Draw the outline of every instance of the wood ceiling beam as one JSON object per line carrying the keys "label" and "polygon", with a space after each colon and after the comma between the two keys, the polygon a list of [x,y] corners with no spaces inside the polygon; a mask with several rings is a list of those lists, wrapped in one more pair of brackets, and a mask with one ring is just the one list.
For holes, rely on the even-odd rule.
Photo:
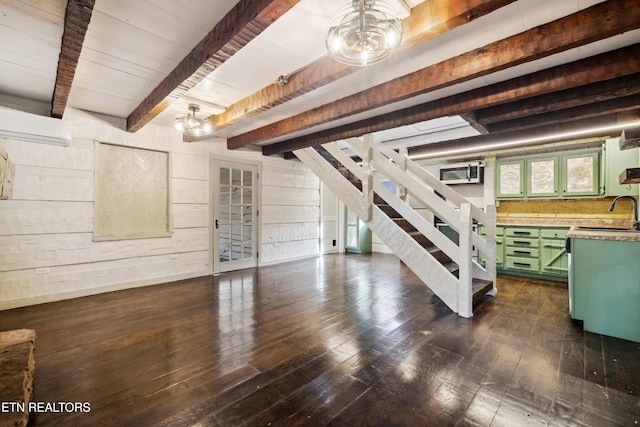
{"label": "wood ceiling beam", "polygon": [[[325,56],[313,62],[304,68],[289,75],[284,86],[274,83],[243,99],[229,106],[224,113],[208,117],[217,131],[233,124],[296,98],[315,89],[359,70],[359,67],[352,67],[339,63],[329,56]],[[403,21],[403,27],[404,35],[401,50],[409,48],[490,13],[516,0],[432,0],[420,4],[413,8],[410,16]]]}
{"label": "wood ceiling beam", "polygon": [[56,78],[52,100],[51,116],[57,118],[62,118],[65,110],[84,40],[90,21],[95,3],[95,0],[69,0],[66,7],[62,40],[58,63]]}
{"label": "wood ceiling beam", "polygon": [[489,130],[488,130],[487,126],[479,122],[476,115],[474,111],[470,111],[468,112],[464,112],[459,115],[473,128],[483,135],[489,134]]}
{"label": "wood ceiling beam", "polygon": [[636,125],[640,120],[640,111],[635,110],[626,114],[607,113],[601,116],[577,120],[535,128],[497,134],[483,135],[450,141],[446,141],[409,148],[409,156],[423,158],[435,158],[453,155],[492,152],[502,149],[549,144],[555,142],[561,142],[573,139],[599,138],[619,136],[621,130],[604,131],[601,129],[626,123],[633,127],[632,120]]}
{"label": "wood ceiling beam", "polygon": [[607,113],[618,113],[640,109],[640,94],[633,94],[625,97],[610,99],[585,105],[581,105],[560,110],[523,117],[502,122],[498,122],[490,125],[489,130],[491,134],[495,134],[533,128],[567,122],[574,120],[585,119],[600,116]]}
{"label": "wood ceiling beam", "polygon": [[135,132],[141,128],[203,79],[257,36],[296,4],[300,0],[240,0],[233,8],[194,48],[178,65],[149,95],[127,118],[127,131]]}
{"label": "wood ceiling beam", "polygon": [[264,142],[312,127],[407,99],[448,86],[491,74],[510,67],[542,58],[635,29],[640,28],[640,3],[636,0],[609,0],[565,17],[441,62],[369,89],[296,115],[228,139],[228,149],[235,149],[254,143]]}
{"label": "wood ceiling beam", "polygon": [[532,115],[554,111],[631,95],[640,93],[640,73],[630,75],[561,91],[534,97],[524,100],[520,100],[516,103],[507,103],[488,108],[480,109],[475,112],[477,121],[484,125],[516,119]]}
{"label": "wood ceiling beam", "polygon": [[353,137],[451,115],[457,115],[487,107],[509,103],[515,108],[521,100],[585,85],[640,73],[640,43],[631,46],[537,72],[463,93],[341,126],[269,145],[264,146],[262,150],[264,155],[279,154],[298,149]]}

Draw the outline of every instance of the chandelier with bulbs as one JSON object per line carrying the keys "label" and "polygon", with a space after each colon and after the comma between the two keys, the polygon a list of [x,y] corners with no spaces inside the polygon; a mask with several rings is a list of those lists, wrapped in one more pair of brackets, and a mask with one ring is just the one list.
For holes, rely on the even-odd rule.
{"label": "chandelier with bulbs", "polygon": [[341,8],[331,22],[326,38],[326,46],[331,55],[338,61],[345,64],[355,66],[365,66],[380,62],[390,56],[401,43],[403,33],[401,20],[392,8],[382,1],[370,0],[352,0],[350,3]]}
{"label": "chandelier with bulbs", "polygon": [[203,118],[195,117],[200,108],[197,104],[189,104],[190,113],[176,117],[174,125],[176,130],[198,136],[209,134],[212,132],[212,126],[208,118]]}

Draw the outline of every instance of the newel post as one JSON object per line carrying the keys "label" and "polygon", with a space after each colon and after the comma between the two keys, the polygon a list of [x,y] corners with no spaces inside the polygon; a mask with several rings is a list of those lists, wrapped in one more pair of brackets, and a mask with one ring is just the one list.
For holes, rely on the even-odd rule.
{"label": "newel post", "polygon": [[485,209],[489,224],[485,224],[486,238],[487,245],[491,250],[486,255],[486,270],[490,277],[493,283],[493,289],[488,293],[494,297],[497,293],[496,281],[497,277],[496,263],[497,259],[497,249],[496,222],[497,214],[495,205],[487,205]]}
{"label": "newel post", "polygon": [[473,297],[472,290],[473,268],[472,250],[473,246],[471,203],[460,203],[460,212],[459,249],[459,275],[458,298],[458,315],[468,318],[472,316],[472,303]]}

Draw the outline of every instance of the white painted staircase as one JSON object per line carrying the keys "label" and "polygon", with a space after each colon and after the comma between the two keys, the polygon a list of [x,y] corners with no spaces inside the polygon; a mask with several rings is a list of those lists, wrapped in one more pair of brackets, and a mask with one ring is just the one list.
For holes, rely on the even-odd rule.
{"label": "white painted staircase", "polygon": [[[358,164],[334,143],[324,144],[320,149],[308,148],[294,151],[295,155],[321,179],[439,298],[453,311],[464,317],[472,317],[474,300],[484,298],[485,294],[495,295],[495,207],[489,206],[486,212],[473,205],[450,187],[445,185],[406,156],[379,144],[373,145],[371,135],[361,138],[353,138],[347,141],[353,151],[363,160]],[[445,221],[459,236],[457,244],[441,232],[426,215],[422,215],[414,207],[428,211]],[[486,267],[481,266],[472,256],[474,246],[481,252],[486,260]],[[482,236],[473,231],[473,222],[484,226],[486,236]],[[399,191],[393,192],[386,186],[386,182],[392,182]]]}

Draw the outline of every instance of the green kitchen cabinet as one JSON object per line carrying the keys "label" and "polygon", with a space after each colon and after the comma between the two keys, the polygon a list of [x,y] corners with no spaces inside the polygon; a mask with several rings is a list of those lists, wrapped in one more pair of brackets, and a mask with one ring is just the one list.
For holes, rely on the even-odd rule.
{"label": "green kitchen cabinet", "polygon": [[509,199],[521,199],[598,197],[604,194],[604,186],[601,182],[600,175],[601,167],[601,150],[591,150],[572,151],[561,155],[529,156],[496,160],[496,170],[495,189],[496,199],[502,200]]}
{"label": "green kitchen cabinet", "polygon": [[583,153],[567,154],[560,157],[561,165],[561,180],[562,178],[561,193],[561,197],[599,196],[601,190],[599,178],[600,160],[599,152],[592,152],[588,153]]}
{"label": "green kitchen cabinet", "polygon": [[525,162],[522,160],[500,160],[496,162],[496,198],[502,199],[521,198],[525,196]]}
{"label": "green kitchen cabinet", "polygon": [[528,159],[526,161],[527,178],[526,185],[526,193],[527,197],[536,198],[542,198],[557,197],[559,193],[558,184],[559,176],[559,158],[556,156],[542,158]]}
{"label": "green kitchen cabinet", "polygon": [[541,274],[558,276],[567,279],[568,277],[568,261],[565,237],[568,230],[565,228],[546,228],[541,230],[540,251],[540,264]]}
{"label": "green kitchen cabinet", "polygon": [[532,227],[505,227],[505,251],[504,268],[508,270],[535,273],[539,273],[539,239],[540,229]]}
{"label": "green kitchen cabinet", "polygon": [[349,253],[370,253],[372,250],[372,233],[363,221],[362,222],[354,212],[345,207],[345,229],[345,250]]}
{"label": "green kitchen cabinet", "polygon": [[583,330],[633,341],[640,342],[640,261],[640,241],[598,240],[584,238],[571,238],[571,276],[570,281],[571,317],[583,321]]}
{"label": "green kitchen cabinet", "polygon": [[[565,242],[565,238],[569,227],[512,226],[496,226],[496,268],[503,273],[561,281],[567,281],[568,275],[568,260]],[[478,256],[478,261],[482,266],[486,266],[486,257],[480,252]],[[485,235],[484,227],[480,226],[479,235]]]}

